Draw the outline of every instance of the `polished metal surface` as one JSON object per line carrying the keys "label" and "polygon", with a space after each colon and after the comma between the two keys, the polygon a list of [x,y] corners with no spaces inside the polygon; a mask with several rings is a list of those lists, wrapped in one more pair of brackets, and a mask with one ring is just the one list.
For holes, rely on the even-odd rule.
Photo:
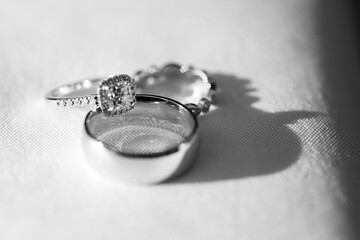
{"label": "polished metal surface", "polygon": [[198,122],[192,111],[182,104],[176,101],[163,97],[153,95],[139,94],[135,97],[137,102],[134,109],[123,115],[112,117],[105,115],[100,109],[89,112],[85,119],[83,135],[83,148],[86,159],[91,167],[97,172],[107,177],[127,182],[143,184],[152,184],[162,182],[177,176],[182,173],[192,165],[197,155],[199,140]]}

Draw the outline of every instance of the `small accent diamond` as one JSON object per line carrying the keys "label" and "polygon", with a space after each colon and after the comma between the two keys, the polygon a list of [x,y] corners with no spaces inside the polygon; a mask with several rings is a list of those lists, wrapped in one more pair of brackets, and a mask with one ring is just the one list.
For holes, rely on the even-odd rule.
{"label": "small accent diamond", "polygon": [[71,107],[72,105],[72,107],[76,106],[75,103],[74,99],[75,100],[74,98],[71,98],[68,100]]}
{"label": "small accent diamond", "polygon": [[90,104],[91,98],[90,96],[86,96],[85,98],[84,96],[84,103],[86,104]]}
{"label": "small accent diamond", "polygon": [[78,98],[78,106],[82,106],[84,104],[84,100],[83,97],[79,97],[81,98]]}
{"label": "small accent diamond", "polygon": [[79,105],[78,98],[73,98],[72,102],[73,100],[73,106],[75,106],[75,107]]}

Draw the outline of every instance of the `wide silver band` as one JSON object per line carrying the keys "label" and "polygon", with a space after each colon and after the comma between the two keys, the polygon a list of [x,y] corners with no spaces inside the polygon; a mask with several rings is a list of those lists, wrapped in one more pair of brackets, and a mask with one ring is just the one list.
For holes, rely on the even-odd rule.
{"label": "wide silver band", "polygon": [[[114,117],[105,116],[99,109],[89,112],[85,120],[83,134],[83,148],[86,159],[91,167],[102,175],[127,182],[145,184],[152,184],[162,182],[174,177],[182,173],[192,165],[197,155],[199,139],[198,121],[192,111],[182,104],[173,100],[163,97],[151,95],[139,94],[136,97],[136,103],[135,108],[128,113],[120,116]],[[107,131],[111,128],[117,130],[117,124],[123,125],[120,128],[120,137],[123,137],[127,142],[125,130],[132,134],[133,129],[141,128],[148,126],[159,130],[174,131],[173,128],[180,128],[178,132],[183,133],[183,140],[177,144],[165,149],[161,151],[147,152],[140,148],[139,152],[130,152],[123,147],[115,147],[96,136],[98,132]],[[172,115],[167,122],[164,122],[162,111],[171,111]],[[146,143],[146,134],[139,130],[138,134],[142,141]],[[135,115],[133,120],[131,114]],[[183,121],[178,120],[183,117]],[[148,140],[150,145],[152,140]]]}
{"label": "wide silver band", "polygon": [[86,79],[78,81],[77,82],[60,86],[52,90],[45,95],[46,100],[61,107],[66,107],[70,106],[72,107],[88,105],[93,105],[97,104],[98,98],[97,90],[99,85],[104,78],[94,78],[92,79]]}

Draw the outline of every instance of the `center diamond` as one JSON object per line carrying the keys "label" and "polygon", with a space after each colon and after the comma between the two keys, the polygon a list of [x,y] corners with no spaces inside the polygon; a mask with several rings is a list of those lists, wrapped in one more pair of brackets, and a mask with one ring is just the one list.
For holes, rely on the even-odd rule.
{"label": "center diamond", "polygon": [[99,104],[102,111],[106,114],[112,116],[123,114],[129,111],[134,108],[136,102],[135,93],[135,85],[133,80],[127,75],[123,74],[109,77],[101,82],[98,90],[99,100]]}

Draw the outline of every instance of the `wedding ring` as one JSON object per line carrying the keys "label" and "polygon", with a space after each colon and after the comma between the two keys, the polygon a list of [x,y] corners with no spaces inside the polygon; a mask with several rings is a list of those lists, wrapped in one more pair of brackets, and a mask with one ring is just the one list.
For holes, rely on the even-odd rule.
{"label": "wedding ring", "polygon": [[189,108],[182,104],[169,98],[152,95],[142,94],[136,95],[136,104],[134,108],[126,114],[110,117],[99,109],[89,112],[85,120],[83,136],[83,148],[86,159],[93,168],[98,172],[108,177],[128,182],[147,184],[159,183],[167,180],[179,175],[192,165],[197,155],[199,140],[198,122],[196,117]]}
{"label": "wedding ring", "polygon": [[136,100],[135,95],[136,86],[133,79],[124,73],[120,75],[116,75],[103,79],[99,78],[87,79],[70,84],[64,85],[54,89],[46,94],[45,97],[49,102],[52,102],[61,107],[67,107],[69,106],[74,107],[88,105],[95,105],[101,109],[106,114],[112,116],[123,114],[131,110],[135,105]]}
{"label": "wedding ring", "polygon": [[209,76],[206,72],[202,70],[189,65],[181,65],[174,63],[170,63],[160,67],[153,65],[144,70],[140,70],[135,73],[133,77],[137,86],[137,93],[158,95],[170,98],[187,105],[189,107],[194,111],[195,115],[208,112],[210,107],[215,102],[214,95],[216,89],[216,85],[210,81]]}

